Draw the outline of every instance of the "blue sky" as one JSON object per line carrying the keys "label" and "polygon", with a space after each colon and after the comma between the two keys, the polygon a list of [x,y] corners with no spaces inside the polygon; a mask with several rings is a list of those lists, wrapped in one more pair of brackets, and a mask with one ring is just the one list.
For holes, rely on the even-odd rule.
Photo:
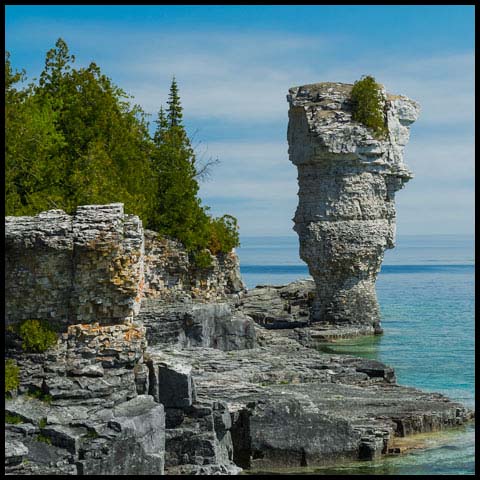
{"label": "blue sky", "polygon": [[412,126],[410,142],[405,151],[405,161],[416,176],[397,196],[397,232],[401,234],[474,233],[474,6],[61,6],[6,6],[6,46],[15,67],[26,69],[30,78],[38,76],[43,66],[46,51],[62,36],[81,67],[94,60],[114,82],[128,92],[146,111],[155,115],[160,105],[165,103],[172,75],[177,76],[187,129],[193,137],[199,158],[219,158],[220,163],[201,187],[201,197],[215,215],[230,213],[239,219],[242,235],[294,235],[292,219],[297,203],[296,169],[288,160],[286,136],[288,106],[285,95],[291,86],[324,81],[354,82],[364,74],[371,74],[391,92],[409,96],[422,104],[421,118]]}

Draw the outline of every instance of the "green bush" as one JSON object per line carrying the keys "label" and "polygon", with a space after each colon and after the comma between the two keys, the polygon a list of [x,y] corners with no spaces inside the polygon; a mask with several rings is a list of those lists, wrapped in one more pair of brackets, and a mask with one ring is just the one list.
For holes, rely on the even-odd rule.
{"label": "green bush", "polygon": [[35,319],[30,320],[26,320],[19,326],[19,334],[22,340],[22,348],[28,352],[35,352],[40,353],[55,345],[57,341],[57,333],[51,329],[47,322]]}
{"label": "green bush", "polygon": [[383,110],[383,103],[380,89],[380,85],[376,83],[374,77],[366,75],[362,79],[355,82],[351,92],[352,112],[352,119],[363,124],[374,132],[374,136],[380,139],[385,137],[388,131]]}
{"label": "green bush", "polygon": [[20,416],[8,413],[9,412],[5,412],[5,423],[12,424],[18,424],[23,423],[23,419]]}
{"label": "green bush", "polygon": [[208,246],[209,249],[213,255],[217,255],[220,253],[228,253],[235,247],[240,246],[238,226],[236,218],[230,215],[224,215],[219,218],[211,218],[209,227],[210,231],[210,238]]}
{"label": "green bush", "polygon": [[18,388],[19,384],[19,374],[20,370],[15,361],[11,359],[5,360],[5,393],[7,393]]}
{"label": "green bush", "polygon": [[198,251],[191,254],[192,260],[196,267],[201,269],[205,269],[210,267],[212,265],[212,261],[210,253],[206,250],[200,250],[202,251]]}

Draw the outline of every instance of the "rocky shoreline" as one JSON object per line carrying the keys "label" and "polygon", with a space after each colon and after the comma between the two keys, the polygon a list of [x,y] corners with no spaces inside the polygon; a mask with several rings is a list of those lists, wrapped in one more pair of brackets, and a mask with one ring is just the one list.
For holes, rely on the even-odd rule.
{"label": "rocky shoreline", "polygon": [[[10,353],[23,372],[19,394],[5,403],[8,416],[21,419],[20,423],[6,424],[6,472],[10,474],[123,474],[234,474],[272,469],[326,466],[356,460],[373,460],[385,455],[402,453],[395,440],[418,433],[435,432],[473,420],[474,412],[440,394],[424,392],[397,384],[394,369],[379,362],[346,355],[332,355],[317,351],[310,326],[298,327],[296,319],[311,300],[312,281],[304,280],[281,287],[263,287],[228,295],[221,301],[207,303],[199,301],[166,303],[158,298],[144,303],[134,325],[101,326],[97,325],[71,326],[57,346],[44,354]],[[260,314],[264,311],[283,312],[274,328],[267,328]],[[359,333],[337,327],[326,330],[322,340]],[[176,334],[160,335],[166,324],[175,325]],[[34,396],[35,389],[49,394]]]}
{"label": "rocky shoreline", "polygon": [[[302,256],[315,280],[300,280],[284,286],[263,286],[247,291],[240,276],[239,261],[234,251],[212,257],[211,267],[199,269],[179,242],[144,229],[138,216],[124,214],[123,204],[79,206],[73,216],[56,209],[30,217],[6,217],[5,254],[6,265],[5,358],[11,368],[11,381],[5,404],[5,470],[6,474],[133,475],[238,474],[244,471],[280,468],[307,468],[357,460],[367,461],[402,452],[395,439],[465,424],[475,417],[472,410],[439,394],[398,385],[393,368],[375,360],[319,352],[317,344],[344,338],[382,333],[374,284],[386,248],[393,248],[395,227],[394,193],[412,176],[401,159],[410,124],[417,118],[418,105],[407,98],[384,94],[389,138],[375,140],[367,128],[353,121],[348,95],[352,85],[324,83],[290,89],[289,157],[299,168],[299,206],[294,219]],[[30,326],[28,342],[22,337],[23,325]]]}

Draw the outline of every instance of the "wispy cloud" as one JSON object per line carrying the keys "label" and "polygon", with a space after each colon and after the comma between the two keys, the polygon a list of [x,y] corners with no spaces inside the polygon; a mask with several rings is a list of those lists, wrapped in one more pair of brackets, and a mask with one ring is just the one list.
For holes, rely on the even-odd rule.
{"label": "wispy cloud", "polygon": [[172,74],[177,76],[186,119],[201,134],[209,124],[226,126],[202,142],[198,150],[200,156],[219,158],[221,162],[212,172],[210,180],[201,184],[201,195],[216,215],[227,211],[239,217],[243,234],[291,234],[291,221],[297,202],[296,168],[288,161],[286,134],[288,104],[285,97],[290,86],[321,81],[353,82],[364,74],[372,74],[392,92],[406,95],[421,103],[421,117],[412,127],[412,139],[406,150],[406,162],[417,176],[397,195],[399,228],[405,233],[422,233],[473,229],[474,115],[474,51],[444,54],[444,52],[423,59],[408,51],[404,56],[373,55],[364,50],[355,58],[351,53],[355,40],[344,33],[337,36],[274,31],[186,31],[179,28],[141,30],[143,25],[73,22],[35,25],[26,23],[15,30],[15,42],[24,42],[25,47],[40,41],[51,47],[57,36],[63,36],[81,64],[94,60],[148,112],[154,114],[166,100]]}

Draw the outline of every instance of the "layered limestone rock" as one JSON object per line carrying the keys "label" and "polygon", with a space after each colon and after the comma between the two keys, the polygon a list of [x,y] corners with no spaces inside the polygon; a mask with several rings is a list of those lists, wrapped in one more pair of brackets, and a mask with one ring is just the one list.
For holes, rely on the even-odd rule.
{"label": "layered limestone rock", "polygon": [[[80,206],[73,216],[57,209],[31,217],[6,217],[6,358],[14,361],[19,371],[18,386],[6,401],[6,474],[46,474],[163,475],[165,466],[181,473],[237,473],[241,470],[232,463],[231,438],[217,418],[224,416],[225,405],[197,403],[189,370],[144,356],[148,339],[164,344],[175,338],[169,335],[167,323],[154,304],[167,306],[186,345],[201,345],[227,349],[246,348],[254,345],[253,320],[233,312],[227,303],[203,304],[206,299],[225,298],[242,287],[235,253],[212,258],[212,267],[204,270],[195,269],[181,244],[150,231],[145,237],[140,218],[124,214],[123,204]],[[17,325],[32,319],[44,320],[57,334],[57,342],[42,353],[26,351]],[[154,303],[148,314],[139,315],[141,302]],[[179,430],[177,417],[186,419]]]}
{"label": "layered limestone rock", "polygon": [[234,252],[212,256],[212,266],[201,270],[191,262],[185,249],[178,241],[166,238],[152,231],[144,231],[139,216],[124,214],[123,204],[79,206],[72,216],[60,210],[50,210],[31,217],[5,217],[6,303],[6,324],[14,324],[29,319],[41,319],[61,324],[92,323],[122,323],[139,313],[142,297],[155,298],[170,302],[187,298],[208,301],[222,299],[245,289],[240,275],[238,258]]}
{"label": "layered limestone rock", "polygon": [[413,176],[403,161],[403,150],[409,139],[409,126],[418,118],[419,105],[407,97],[390,95],[382,91],[388,136],[384,139],[377,139],[369,128],[352,120],[350,96],[352,85],[326,82],[291,88],[287,97],[290,104],[288,134],[290,160],[298,167],[299,201],[294,220],[300,243],[300,256],[307,264],[316,285],[316,296],[312,310],[312,320],[320,322],[371,325],[372,331],[380,332],[380,318],[375,289],[375,280],[381,266],[385,249],[393,248],[395,236],[395,193]]}
{"label": "layered limestone rock", "polygon": [[145,230],[145,280],[144,295],[148,298],[159,298],[171,302],[188,298],[204,301],[214,301],[245,290],[245,286],[241,278],[239,260],[234,251],[225,254],[221,253],[215,256],[211,255],[211,267],[198,269],[190,259],[187,251],[180,242],[163,236],[150,230]]}
{"label": "layered limestone rock", "polygon": [[[220,404],[230,416],[222,419],[223,427],[216,428],[217,434],[225,431],[222,441],[227,452],[233,451],[233,460],[239,467],[263,471],[273,468],[329,465],[348,460],[371,460],[397,451],[398,439],[411,434],[441,431],[449,427],[465,424],[475,416],[473,411],[437,393],[427,392],[397,384],[394,369],[378,361],[346,355],[331,355],[301,346],[297,341],[281,336],[279,329],[266,329],[257,325],[257,334],[262,346],[254,348],[227,352],[210,348],[166,348],[148,347],[146,356],[164,365],[179,365],[177,379],[185,384],[177,390],[189,392],[188,382],[193,381],[197,405],[210,405],[215,416],[215,405]],[[180,451],[181,442],[169,447],[169,438],[178,438],[182,429],[188,432],[192,424],[192,414],[184,410],[166,408],[167,441],[166,446],[166,469],[170,460],[169,450]],[[194,435],[185,433],[183,437],[186,441]],[[178,430],[168,431],[174,424]],[[195,436],[196,441],[206,437]]]}
{"label": "layered limestone rock", "polygon": [[142,223],[136,215],[124,215],[123,204],[79,206],[74,215],[68,215],[61,210],[51,210],[32,217],[5,217],[6,306],[5,319],[7,325],[17,323],[27,319],[41,319],[62,324],[91,323],[121,323],[133,317],[139,310],[143,284],[143,258],[144,244]]}

